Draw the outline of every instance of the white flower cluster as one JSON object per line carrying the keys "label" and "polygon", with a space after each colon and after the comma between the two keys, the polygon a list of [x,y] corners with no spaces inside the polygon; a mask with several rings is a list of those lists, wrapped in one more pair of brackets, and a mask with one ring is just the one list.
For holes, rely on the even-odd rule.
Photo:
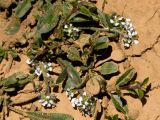
{"label": "white flower cluster", "polygon": [[110,18],[110,23],[114,24],[112,25],[116,27],[121,27],[123,30],[124,28],[125,34],[123,37],[124,37],[123,41],[124,45],[124,47],[129,48],[132,43],[137,44],[140,42],[137,40],[135,40],[138,34],[135,29],[135,28],[131,22],[131,19],[126,18],[119,16],[115,15],[111,20]]}
{"label": "white flower cluster", "polygon": [[43,106],[46,108],[52,108],[56,107],[56,102],[57,98],[56,97],[52,95],[53,96],[48,96],[42,95],[40,100],[39,101],[42,105]]}
{"label": "white flower cluster", "polygon": [[66,94],[71,102],[73,108],[77,108],[81,111],[83,115],[88,115],[92,116],[92,110],[94,109],[96,101],[96,100],[97,99],[92,96],[87,95],[85,91],[83,94],[84,95],[81,95],[78,99],[76,96],[71,90],[67,90],[66,93]]}
{"label": "white flower cluster", "polygon": [[[34,67],[35,67],[35,72],[34,73],[38,76],[40,76],[42,73],[42,71],[39,64],[34,65],[36,64],[32,61],[34,60],[27,59],[26,63],[31,66]],[[50,63],[46,63],[48,64],[42,62],[42,64],[43,64],[45,69],[49,72],[51,72],[53,70],[52,63],[48,62]],[[50,75],[51,74],[47,73],[47,76],[50,77]]]}
{"label": "white flower cluster", "polygon": [[71,24],[68,25],[67,23],[65,26],[64,24],[64,29],[63,30],[66,36],[67,34],[68,37],[75,38],[79,37],[79,34],[80,30],[79,29],[75,27]]}

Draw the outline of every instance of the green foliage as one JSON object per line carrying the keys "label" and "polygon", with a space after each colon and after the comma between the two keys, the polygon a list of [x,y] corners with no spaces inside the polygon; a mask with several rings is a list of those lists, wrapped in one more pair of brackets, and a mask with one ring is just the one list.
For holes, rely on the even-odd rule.
{"label": "green foliage", "polygon": [[16,15],[18,18],[22,18],[28,11],[32,6],[31,4],[31,0],[24,0],[20,2],[17,7],[15,11]]}
{"label": "green foliage", "polygon": [[[2,96],[6,93],[17,92],[27,84],[27,83],[32,82],[36,92],[43,92],[47,95],[50,95],[55,86],[59,86],[62,82],[62,89],[68,92],[68,90],[75,92],[75,97],[83,96],[85,100],[90,98],[94,98],[93,101],[100,99],[107,95],[107,99],[113,102],[116,109],[127,117],[127,106],[123,97],[125,95],[123,90],[127,90],[130,94],[135,96],[142,100],[145,96],[149,80],[147,77],[142,83],[135,81],[134,76],[136,79],[136,72],[134,68],[128,68],[117,80],[112,86],[108,85],[108,81],[115,75],[120,75],[118,64],[127,58],[122,54],[122,60],[118,61],[108,58],[110,54],[113,55],[109,49],[113,44],[120,44],[127,32],[121,25],[116,25],[109,20],[113,20],[116,14],[110,15],[106,14],[100,10],[93,4],[89,2],[73,0],[37,0],[39,1],[31,0],[24,0],[16,3],[15,15],[13,12],[12,14],[10,23],[5,30],[6,34],[13,35],[19,31],[21,24],[26,21],[28,22],[25,27],[27,29],[23,36],[27,42],[23,47],[27,47],[27,54],[30,60],[28,64],[31,68],[31,75],[21,73],[15,73],[7,78],[3,78],[0,82],[0,88],[2,91]],[[73,120],[73,118],[69,115],[58,113],[27,112],[24,114],[32,120]],[[0,47],[0,63],[10,53],[14,59],[18,58],[17,48],[14,49],[10,48],[4,49]],[[94,109],[96,113],[89,112],[91,116],[95,115],[101,115],[102,110],[106,109],[105,105],[97,104],[93,103],[92,109]],[[49,71],[45,64],[50,62],[60,67],[61,72],[54,70]],[[45,87],[36,87],[41,85],[35,85],[33,80],[36,76]],[[118,120],[118,114],[113,116],[107,116],[107,120]],[[33,36],[28,39],[25,35],[32,33],[32,29],[34,31]],[[89,107],[85,107],[84,111],[81,107],[80,110],[85,116],[86,111]],[[0,105],[2,105],[5,100],[0,98]],[[86,90],[88,90],[87,95],[82,95]],[[32,20],[29,24],[30,18],[24,16],[31,16]],[[54,79],[53,75],[57,76],[56,83]],[[109,86],[114,90],[108,90]],[[120,45],[119,49],[123,49]],[[97,68],[98,61],[100,63]]]}
{"label": "green foliage", "polygon": [[0,85],[1,89],[5,91],[6,92],[11,92],[15,91],[19,88],[23,87],[24,86],[28,83],[32,81],[34,78],[35,77],[31,75],[31,76],[28,75],[21,72],[17,72],[19,73],[15,73],[8,77],[3,79],[0,81]]}
{"label": "green foliage", "polygon": [[49,113],[35,112],[27,112],[27,116],[32,120],[73,120],[73,116],[72,118],[70,115],[59,113]]}
{"label": "green foliage", "polygon": [[[66,70],[62,72],[62,75],[66,76],[65,74],[67,73],[67,79],[65,85],[65,87],[63,88],[68,89],[66,88],[72,89],[77,87],[82,83],[81,79],[79,75],[75,69],[70,63],[59,58],[58,60],[57,58],[57,60],[61,66],[63,70]],[[58,81],[62,81],[59,77],[58,80]],[[66,73],[63,73],[64,72]]]}
{"label": "green foliage", "polygon": [[116,86],[118,87],[128,84],[132,79],[135,75],[136,73],[134,69],[132,68],[130,69],[128,69],[125,73],[120,76],[116,82]]}
{"label": "green foliage", "polygon": [[14,16],[5,30],[5,33],[8,35],[12,35],[18,32],[20,28],[21,23],[20,25],[20,20],[17,18],[15,17]]}
{"label": "green foliage", "polygon": [[118,72],[118,65],[116,63],[112,62],[107,62],[103,64],[100,69],[100,73],[104,75],[107,75],[112,74]]}
{"label": "green foliage", "polygon": [[114,105],[117,110],[125,114],[127,113],[126,105],[125,107],[122,102],[120,97],[117,95],[111,95],[111,98]]}
{"label": "green foliage", "polygon": [[4,49],[0,47],[0,64],[1,62],[1,61],[7,57],[7,53]]}
{"label": "green foliage", "polygon": [[76,48],[71,46],[68,50],[67,53],[68,60],[69,59],[72,61],[80,61],[81,63],[81,58],[79,52]]}
{"label": "green foliage", "polygon": [[108,37],[104,36],[99,38],[98,38],[95,43],[94,45],[94,49],[97,50],[104,49],[108,47]]}

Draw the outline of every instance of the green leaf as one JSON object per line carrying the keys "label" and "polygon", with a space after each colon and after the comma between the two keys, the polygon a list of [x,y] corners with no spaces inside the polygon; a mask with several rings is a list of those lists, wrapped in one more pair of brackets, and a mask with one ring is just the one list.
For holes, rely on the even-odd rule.
{"label": "green leaf", "polygon": [[149,81],[149,77],[145,78],[141,85],[142,86],[146,86],[147,85]]}
{"label": "green leaf", "polygon": [[73,117],[69,115],[61,113],[49,113],[35,112],[27,112],[28,117],[32,120],[73,120]]}
{"label": "green leaf", "polygon": [[16,89],[13,87],[9,88],[5,88],[4,91],[7,92],[14,92]]}
{"label": "green leaf", "polygon": [[10,76],[9,77],[4,79],[4,85],[3,83],[4,87],[10,88],[8,87],[11,87],[16,86],[18,82],[18,80],[16,78],[15,74],[14,74]]}
{"label": "green leaf", "polygon": [[0,48],[0,64],[1,62],[4,58],[6,58],[7,54],[7,52],[2,48]]}
{"label": "green leaf", "polygon": [[63,5],[63,17],[66,17],[71,14],[73,8],[72,4],[71,4],[68,2],[64,2]]}
{"label": "green leaf", "polygon": [[81,63],[81,60],[79,52],[75,47],[70,47],[68,50],[67,54],[67,58],[71,60],[72,61],[80,61]]}
{"label": "green leaf", "polygon": [[138,96],[140,100],[144,97],[144,91],[140,89],[136,89],[135,91]]}
{"label": "green leaf", "polygon": [[12,50],[10,50],[11,56],[12,54],[13,59],[15,59],[19,57],[16,51]]}
{"label": "green leaf", "polygon": [[66,79],[67,75],[67,70],[65,69],[67,68],[63,69],[62,73],[60,74],[56,82],[56,84],[58,84],[62,82]]}
{"label": "green leaf", "polygon": [[72,81],[72,86],[73,84],[72,88],[75,88],[79,86],[82,82],[80,77],[78,73],[75,69],[70,63],[67,67],[67,70],[68,76]]}
{"label": "green leaf", "polygon": [[107,120],[119,120],[117,113],[116,115],[112,116],[107,116]]}
{"label": "green leaf", "polygon": [[125,72],[125,73],[120,76],[116,82],[116,86],[119,87],[125,85],[131,81],[134,76],[135,76],[136,72],[133,68],[130,69]]}
{"label": "green leaf", "polygon": [[92,14],[89,9],[84,6],[80,6],[80,12],[81,12],[85,15],[89,17],[93,16],[92,15]]}
{"label": "green leaf", "polygon": [[55,28],[58,23],[62,7],[61,9],[61,6],[57,3],[56,3],[53,5],[48,3],[47,6],[46,4],[47,10],[46,9],[45,14],[38,19],[37,28],[38,32],[41,33],[46,33],[50,31],[54,28]]}
{"label": "green leaf", "polygon": [[11,22],[9,24],[5,30],[5,33],[8,35],[12,35],[18,32],[20,28],[20,20],[17,18],[12,18]]}
{"label": "green leaf", "polygon": [[30,75],[30,76],[25,77],[27,78],[19,79],[18,82],[18,87],[22,87],[26,85],[26,84],[30,82],[35,78],[34,75]]}
{"label": "green leaf", "polygon": [[135,95],[137,95],[135,91],[136,90],[127,90],[130,94]]}
{"label": "green leaf", "polygon": [[19,18],[22,18],[28,11],[32,6],[31,5],[31,0],[24,0],[20,2],[17,7],[15,11],[16,12],[16,16]]}
{"label": "green leaf", "polygon": [[98,38],[94,44],[93,48],[95,49],[93,50],[98,50],[107,48],[108,46],[108,41],[109,43],[108,37],[104,36],[99,38]]}
{"label": "green leaf", "polygon": [[126,114],[126,112],[124,108],[123,109],[123,105],[121,99],[118,95],[111,95],[111,99],[116,109],[121,112],[125,114]]}
{"label": "green leaf", "polygon": [[98,16],[99,18],[101,23],[104,27],[108,28],[108,22],[107,24],[105,13],[102,12],[98,9],[97,8]]}
{"label": "green leaf", "polygon": [[104,75],[107,75],[112,74],[118,72],[118,65],[116,63],[112,62],[107,62],[103,64],[100,69],[100,73]]}
{"label": "green leaf", "polygon": [[72,89],[78,87],[81,83],[82,85],[82,81],[78,73],[75,69],[70,63],[66,61],[61,59],[62,58],[58,58],[57,60],[58,62],[61,66],[64,71],[65,67],[67,71],[67,78],[68,76],[66,83],[68,82],[69,85],[66,85],[72,87],[69,89]]}

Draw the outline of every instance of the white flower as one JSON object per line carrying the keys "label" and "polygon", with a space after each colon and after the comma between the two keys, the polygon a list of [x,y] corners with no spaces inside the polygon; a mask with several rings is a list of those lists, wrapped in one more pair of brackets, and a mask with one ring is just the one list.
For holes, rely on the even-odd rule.
{"label": "white flower", "polygon": [[50,67],[51,65],[52,67],[52,63],[50,61],[47,65]]}
{"label": "white flower", "polygon": [[122,25],[125,25],[125,22],[121,22]]}
{"label": "white flower", "polygon": [[46,96],[46,99],[50,99],[50,96]]}
{"label": "white flower", "polygon": [[38,66],[35,71],[35,74],[39,76],[42,74],[42,71],[39,66]]}
{"label": "white flower", "polygon": [[33,60],[28,59],[27,58],[26,63],[30,65],[31,63],[32,65]]}
{"label": "white flower", "polygon": [[123,17],[119,17],[118,20],[121,20],[119,21],[123,20]]}
{"label": "white flower", "polygon": [[43,99],[40,99],[39,102],[42,103],[46,100]]}
{"label": "white flower", "polygon": [[128,48],[131,46],[127,43],[124,43],[124,46]]}
{"label": "white flower", "polygon": [[128,18],[127,17],[126,21],[129,22],[132,20]]}
{"label": "white flower", "polygon": [[87,107],[84,105],[81,107],[84,109]]}
{"label": "white flower", "polygon": [[67,29],[68,27],[68,25],[65,25],[64,28]]}
{"label": "white flower", "polygon": [[79,32],[79,29],[74,27],[73,30],[77,32]]}
{"label": "white flower", "polygon": [[47,70],[51,72],[53,70],[52,67],[49,67]]}
{"label": "white flower", "polygon": [[82,102],[83,98],[81,97],[80,96],[79,101]]}
{"label": "white flower", "polygon": [[117,26],[119,25],[119,24],[118,22],[113,25]]}
{"label": "white flower", "polygon": [[90,104],[86,101],[85,104],[87,106]]}
{"label": "white flower", "polygon": [[71,27],[74,25],[70,24],[68,25]]}
{"label": "white flower", "polygon": [[54,104],[53,100],[49,100],[49,103],[53,105]]}
{"label": "white flower", "polygon": [[72,107],[75,107],[75,105],[76,104],[72,103]]}
{"label": "white flower", "polygon": [[50,107],[53,106],[49,103],[48,102],[47,107]]}
{"label": "white flower", "polygon": [[138,33],[136,31],[131,34],[134,36],[136,36]]}
{"label": "white flower", "polygon": [[75,103],[76,99],[77,98],[73,98],[71,101],[71,103]]}
{"label": "white flower", "polygon": [[50,77],[50,75],[51,74],[47,73],[47,77]]}
{"label": "white flower", "polygon": [[110,23],[114,23],[114,20],[110,19]]}
{"label": "white flower", "polygon": [[42,106],[46,106],[48,103],[49,102],[45,101],[42,103]]}
{"label": "white flower", "polygon": [[74,97],[74,94],[72,93],[71,92],[70,97]]}
{"label": "white flower", "polygon": [[66,94],[68,97],[69,94],[66,90]]}
{"label": "white flower", "polygon": [[86,96],[86,92],[84,92],[83,95]]}
{"label": "white flower", "polygon": [[134,40],[133,43],[137,45],[138,43],[139,45],[139,41],[138,40]]}
{"label": "white flower", "polygon": [[69,100],[73,99],[69,96],[69,98],[68,96]]}

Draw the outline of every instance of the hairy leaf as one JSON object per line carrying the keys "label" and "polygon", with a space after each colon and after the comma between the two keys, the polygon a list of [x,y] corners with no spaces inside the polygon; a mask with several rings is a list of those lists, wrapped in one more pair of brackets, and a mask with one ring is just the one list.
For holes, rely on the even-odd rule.
{"label": "hairy leaf", "polygon": [[72,61],[80,61],[81,63],[81,60],[79,52],[75,47],[70,47],[68,50],[67,55],[68,59],[70,59]]}
{"label": "hairy leaf", "polygon": [[1,62],[4,58],[6,58],[7,54],[7,53],[4,49],[0,47],[0,64]]}
{"label": "hairy leaf", "polygon": [[61,113],[49,113],[35,112],[27,112],[28,117],[32,120],[73,120],[73,117],[69,115]]}
{"label": "hairy leaf", "polygon": [[126,112],[124,108],[123,109],[123,105],[121,99],[118,95],[111,95],[111,98],[114,105],[117,110],[125,114]]}
{"label": "hairy leaf", "polygon": [[67,72],[67,78],[68,76],[66,83],[68,84],[65,86],[69,86],[72,88],[70,89],[78,87],[81,83],[82,85],[82,81],[78,73],[75,69],[70,63],[66,61],[61,59],[62,58],[58,58],[57,60],[58,62],[61,66],[64,71],[65,67]]}
{"label": "hairy leaf", "polygon": [[58,3],[56,3],[53,5],[48,3],[47,6],[47,11],[46,9],[45,14],[38,19],[37,28],[38,32],[41,33],[46,33],[50,31],[54,28],[55,28],[59,20],[60,15],[61,11],[61,9],[62,9]]}
{"label": "hairy leaf", "polygon": [[137,95],[140,100],[144,97],[144,91],[140,89],[136,89],[135,91]]}
{"label": "hairy leaf", "polygon": [[5,33],[8,35],[12,35],[18,32],[20,28],[20,20],[19,19],[14,17],[14,19],[13,17],[11,21],[5,30]]}
{"label": "hairy leaf", "polygon": [[130,69],[125,72],[125,73],[120,76],[116,82],[116,86],[120,87],[121,86],[125,85],[131,81],[134,76],[135,76],[136,72],[133,68]]}
{"label": "hairy leaf", "polygon": [[31,0],[24,0],[20,2],[17,7],[15,11],[16,12],[16,16],[19,18],[22,18],[28,11],[32,6],[31,5]]}
{"label": "hairy leaf", "polygon": [[142,86],[146,86],[148,84],[149,80],[148,76],[147,78],[145,78],[141,85]]}
{"label": "hairy leaf", "polygon": [[108,41],[109,43],[108,37],[104,36],[99,38],[98,38],[95,43],[93,47],[94,47],[95,51],[96,50],[104,49],[108,47]]}
{"label": "hairy leaf", "polygon": [[59,76],[56,82],[56,84],[58,84],[62,82],[66,79],[67,75],[67,71],[65,67],[62,72]]}
{"label": "hairy leaf", "polygon": [[112,74],[118,72],[118,65],[116,63],[112,62],[107,62],[103,64],[100,69],[100,73],[104,75],[107,75]]}
{"label": "hairy leaf", "polygon": [[106,20],[105,13],[102,12],[98,9],[97,8],[98,16],[102,25],[107,28],[108,26],[108,24]]}

